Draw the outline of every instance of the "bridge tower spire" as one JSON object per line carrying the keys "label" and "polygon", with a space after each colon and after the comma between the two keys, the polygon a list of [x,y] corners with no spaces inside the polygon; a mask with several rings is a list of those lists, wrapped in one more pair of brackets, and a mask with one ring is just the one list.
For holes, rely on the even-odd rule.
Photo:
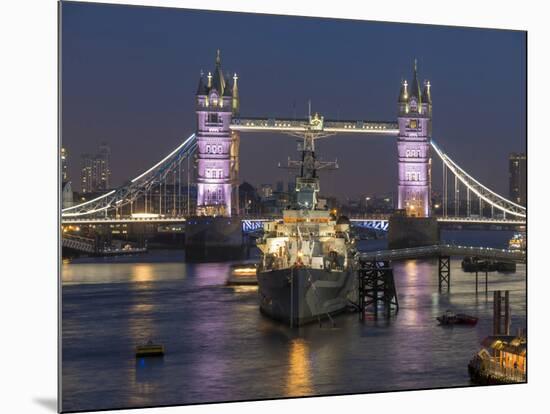
{"label": "bridge tower spire", "polygon": [[208,73],[208,80],[206,84],[202,78],[202,73],[196,97],[196,106],[197,124],[196,135],[198,148],[197,153],[197,215],[220,216],[232,216],[232,195],[235,182],[235,158],[234,149],[236,138],[231,132],[230,125],[234,110],[233,99],[233,92],[229,81],[223,73],[221,65],[221,55],[218,48],[215,63],[215,70]]}
{"label": "bridge tower spire", "polygon": [[[431,213],[431,169],[430,148],[432,108],[431,100],[430,83],[425,81],[423,93],[421,93],[420,84],[418,80],[417,63],[415,58],[412,81],[409,85],[406,80],[402,82],[398,102],[398,118],[399,132],[397,141],[398,153],[398,208],[404,210],[407,216],[420,217],[429,217]],[[410,92],[408,88],[410,84]]]}

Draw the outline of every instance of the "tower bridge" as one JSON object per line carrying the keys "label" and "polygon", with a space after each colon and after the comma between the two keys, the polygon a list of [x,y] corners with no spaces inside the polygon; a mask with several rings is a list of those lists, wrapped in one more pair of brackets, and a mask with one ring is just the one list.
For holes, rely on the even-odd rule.
{"label": "tower bridge", "polygon": [[[411,84],[406,80],[402,80],[397,102],[397,121],[347,120],[330,120],[317,113],[301,119],[241,116],[237,73],[231,78],[223,72],[219,50],[213,72],[201,73],[195,99],[197,122],[195,131],[164,158],[121,186],[98,197],[62,210],[62,223],[141,221],[174,223],[184,221],[186,217],[197,215],[229,217],[239,215],[238,201],[240,134],[269,132],[293,135],[313,134],[318,137],[344,134],[358,136],[379,136],[396,138],[398,155],[398,208],[408,216],[419,217],[431,217],[432,158],[435,154],[443,166],[443,217],[437,217],[440,222],[501,224],[524,225],[526,218],[526,208],[505,198],[483,185],[451,159],[432,138],[432,99],[430,82],[425,80],[421,88],[415,61]],[[196,168],[196,180],[197,187],[196,208],[191,209],[189,187],[192,168]],[[460,197],[467,202],[466,215],[460,215]],[[379,221],[375,225],[387,228],[387,222]],[[490,207],[490,217],[484,217],[485,208]],[[454,180],[454,187],[449,185],[449,177]],[[181,189],[185,181],[186,195]],[[450,187],[452,191],[452,199],[448,196]],[[172,188],[171,194],[166,193],[168,187]]]}

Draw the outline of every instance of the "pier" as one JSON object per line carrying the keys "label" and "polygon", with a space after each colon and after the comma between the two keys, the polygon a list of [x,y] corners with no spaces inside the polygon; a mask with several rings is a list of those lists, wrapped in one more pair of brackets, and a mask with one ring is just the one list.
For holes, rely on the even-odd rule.
{"label": "pier", "polygon": [[527,353],[527,340],[524,329],[518,329],[517,335],[511,335],[511,319],[510,292],[497,290],[493,296],[493,333],[481,342],[482,348],[472,359],[468,365],[468,371],[472,381],[481,385],[522,383],[527,381],[526,365]]}
{"label": "pier", "polygon": [[[501,249],[483,247],[467,246],[447,244],[438,244],[436,245],[408,248],[383,250],[370,252],[358,253],[358,261],[368,262],[415,259],[424,258],[438,258],[438,283],[440,292],[445,287],[450,291],[451,283],[451,278],[450,257],[476,257],[481,259],[494,260],[512,263],[526,263],[526,252],[517,250]],[[488,269],[480,269],[485,272],[485,291],[488,292]],[[478,290],[478,270],[476,270],[475,282],[476,288],[476,293]]]}
{"label": "pier", "polygon": [[372,306],[373,313],[377,318],[379,305],[382,305],[385,317],[389,317],[393,312],[397,313],[399,310],[399,305],[394,280],[393,270],[388,261],[364,261],[360,260],[357,272],[358,276],[358,293],[360,317],[361,322],[365,320],[365,313],[368,308]]}
{"label": "pier", "polygon": [[428,257],[449,256],[457,256],[462,257],[469,256],[473,256],[485,259],[508,261],[516,263],[526,263],[526,253],[523,251],[482,247],[468,246],[448,244],[437,244],[437,245],[409,248],[383,250],[359,253],[358,258],[364,261],[369,261],[376,260],[380,261],[389,260],[402,260]]}

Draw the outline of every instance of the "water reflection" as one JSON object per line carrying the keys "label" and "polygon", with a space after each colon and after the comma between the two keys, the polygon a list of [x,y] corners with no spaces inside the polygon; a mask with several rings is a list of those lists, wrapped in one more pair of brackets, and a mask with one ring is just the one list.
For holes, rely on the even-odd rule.
{"label": "water reflection", "polygon": [[160,356],[156,356],[158,357],[136,358],[135,363],[135,380],[137,384],[140,384],[139,388],[141,392],[150,392],[155,388],[150,384],[154,382],[155,378],[159,376],[159,374],[163,367],[164,363],[164,358]]}
{"label": "water reflection", "polygon": [[63,285],[106,283],[146,282],[179,280],[186,277],[186,267],[184,263],[173,262],[171,263],[118,263],[114,262],[84,263],[73,263],[63,263],[61,269],[61,273]]}
{"label": "water reflection", "polygon": [[432,317],[435,318],[439,316],[440,302],[440,294],[436,292],[435,292],[431,294],[431,305]]}
{"label": "water reflection", "polygon": [[300,396],[312,394],[313,390],[311,380],[311,369],[309,355],[309,347],[303,338],[297,338],[292,340],[289,350],[289,367],[286,384],[286,396]]}
{"label": "water reflection", "polygon": [[419,314],[416,310],[418,305],[419,298],[423,292],[422,286],[424,281],[419,280],[421,271],[423,278],[429,278],[431,273],[423,271],[424,266],[419,266],[418,260],[407,260],[401,268],[398,263],[396,272],[404,274],[406,277],[406,282],[409,289],[407,297],[401,301],[401,308],[404,310],[400,316],[405,324],[410,325],[417,325],[419,322]]}
{"label": "water reflection", "polygon": [[210,286],[223,285],[225,284],[230,272],[230,263],[225,262],[221,263],[215,263],[187,264],[190,271],[195,277],[194,283],[198,286]]}
{"label": "water reflection", "polygon": [[151,264],[135,264],[131,269],[131,274],[130,278],[132,282],[141,282],[152,281],[156,278],[153,271],[154,269]]}
{"label": "water reflection", "polygon": [[240,285],[242,286],[235,285],[230,287],[232,289],[234,293],[246,293],[255,292],[259,289],[258,288],[257,286],[249,285],[251,286],[245,285]]}
{"label": "water reflection", "polygon": [[418,270],[417,261],[415,260],[407,260],[405,266],[405,273],[406,271],[408,281],[412,284],[414,284],[417,282],[418,274]]}
{"label": "water reflection", "polygon": [[[130,304],[127,311],[127,323],[129,346],[134,347],[150,340],[156,343],[159,339],[155,314],[158,307],[154,298],[155,292],[152,288],[152,282],[157,278],[155,265],[145,263],[132,264],[129,270],[129,279],[132,283],[128,292]],[[129,403],[134,405],[149,401],[158,387],[156,383],[162,369],[163,358],[136,358],[135,363],[129,371],[131,389],[136,390],[135,395],[130,395]]]}
{"label": "water reflection", "polygon": [[144,405],[149,405],[152,399],[152,397],[159,389],[159,380],[162,376],[164,361],[163,357],[148,357],[146,358],[136,358],[134,366],[134,375],[131,375],[130,388],[132,392],[128,393],[128,403],[135,406]]}

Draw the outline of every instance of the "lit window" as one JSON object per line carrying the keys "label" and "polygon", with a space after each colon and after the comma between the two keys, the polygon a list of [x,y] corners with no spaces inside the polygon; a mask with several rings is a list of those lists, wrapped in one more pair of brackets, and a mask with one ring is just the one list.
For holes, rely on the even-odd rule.
{"label": "lit window", "polygon": [[421,155],[421,151],[418,149],[414,149],[416,150],[406,150],[406,157],[420,157]]}

